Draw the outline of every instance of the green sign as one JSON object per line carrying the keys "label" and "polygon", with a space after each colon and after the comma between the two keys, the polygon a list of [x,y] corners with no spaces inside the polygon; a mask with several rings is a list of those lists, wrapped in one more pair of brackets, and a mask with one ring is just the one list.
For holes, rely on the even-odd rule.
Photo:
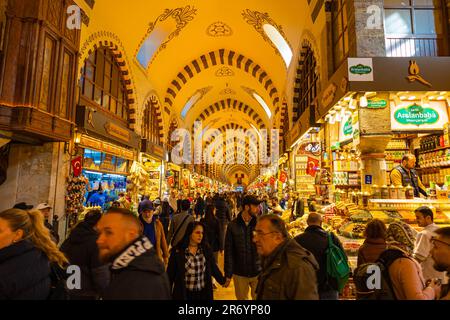
{"label": "green sign", "polygon": [[343,132],[345,136],[348,136],[353,134],[352,118],[349,118],[345,124],[344,125]]}
{"label": "green sign", "polygon": [[340,149],[340,142],[337,142],[331,145],[331,150],[335,150]]}
{"label": "green sign", "polygon": [[371,100],[368,100],[368,104],[367,108],[379,109],[383,109],[383,108],[387,107],[388,102],[386,101],[388,100],[380,99],[375,99]]}
{"label": "green sign", "polygon": [[418,125],[416,126],[433,124],[439,121],[439,116],[438,112],[431,108],[424,108],[416,104],[413,105],[406,108],[402,108],[396,111],[394,115],[395,120],[400,124],[409,125]]}
{"label": "green sign", "polygon": [[358,65],[350,67],[350,72],[353,74],[363,75],[368,74],[372,72],[372,68],[370,66],[366,66],[361,64],[358,64]]}

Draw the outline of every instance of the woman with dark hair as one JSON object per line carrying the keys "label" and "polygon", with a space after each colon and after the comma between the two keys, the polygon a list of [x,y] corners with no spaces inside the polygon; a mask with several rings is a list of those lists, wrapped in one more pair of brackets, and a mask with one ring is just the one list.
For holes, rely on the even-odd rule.
{"label": "woman with dark hair", "polygon": [[383,221],[377,219],[373,219],[368,223],[364,232],[365,237],[365,241],[358,251],[358,258],[357,265],[359,266],[366,263],[375,263],[378,259],[381,253],[386,250],[386,232],[387,228]]}
{"label": "woman with dark hair", "polygon": [[206,239],[209,245],[213,252],[216,264],[218,262],[218,255],[219,251],[223,251],[225,249],[222,247],[220,247],[220,229],[219,222],[215,215],[216,209],[214,205],[208,205],[206,208],[205,218],[202,218],[201,221],[205,226],[205,231]]}
{"label": "woman with dark hair", "polygon": [[172,294],[174,300],[213,300],[213,295],[212,276],[222,285],[226,284],[226,280],[214,260],[213,254],[204,236],[205,228],[202,223],[193,221],[187,227],[186,232],[182,240],[172,249],[168,265],[167,272],[169,277]]}

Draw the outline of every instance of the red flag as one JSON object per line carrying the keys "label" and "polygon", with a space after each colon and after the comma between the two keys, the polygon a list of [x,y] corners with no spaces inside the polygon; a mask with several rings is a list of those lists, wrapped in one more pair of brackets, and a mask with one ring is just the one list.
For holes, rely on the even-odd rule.
{"label": "red flag", "polygon": [[71,161],[72,168],[74,177],[78,177],[81,175],[82,171],[82,157],[80,156]]}
{"label": "red flag", "polygon": [[270,183],[270,185],[274,185],[275,183],[275,178],[273,177],[271,177],[269,181]]}
{"label": "red flag", "polygon": [[281,171],[280,174],[279,180],[283,183],[285,183],[287,180],[287,173],[285,171]]}
{"label": "red flag", "polygon": [[167,181],[169,185],[169,186],[173,186],[174,182],[174,178],[175,177],[171,176],[169,177],[168,177]]}
{"label": "red flag", "polygon": [[309,157],[308,156],[307,170],[307,174],[313,176],[313,177],[315,176],[319,166],[319,160]]}

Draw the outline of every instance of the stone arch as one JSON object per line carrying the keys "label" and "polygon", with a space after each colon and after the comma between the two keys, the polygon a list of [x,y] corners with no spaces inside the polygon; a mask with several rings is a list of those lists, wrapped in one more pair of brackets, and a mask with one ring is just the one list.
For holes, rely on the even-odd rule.
{"label": "stone arch", "polygon": [[164,103],[172,107],[177,94],[181,91],[183,85],[185,85],[189,80],[203,71],[212,67],[220,65],[226,65],[237,68],[246,72],[256,79],[265,89],[272,100],[272,104],[276,106],[280,100],[278,91],[273,82],[266,71],[263,70],[261,66],[243,55],[227,49],[220,49],[203,55],[188,64],[180,71],[167,90]]}
{"label": "stone arch", "polygon": [[204,121],[218,112],[226,110],[230,110],[230,109],[245,113],[247,115],[253,120],[254,120],[256,125],[261,129],[266,127],[263,121],[260,116],[253,108],[242,102],[235,99],[225,99],[220,101],[219,101],[212,104],[208,107],[204,108],[203,112],[196,118],[196,121]]}
{"label": "stone arch", "polygon": [[81,71],[85,61],[88,57],[91,54],[101,47],[107,47],[112,51],[121,71],[127,91],[128,97],[127,95],[130,113],[130,120],[129,118],[130,129],[136,130],[136,123],[138,110],[137,109],[138,103],[134,81],[124,47],[119,37],[112,32],[106,31],[99,31],[90,35],[81,47],[79,56],[80,66],[78,72],[78,80],[81,76]]}

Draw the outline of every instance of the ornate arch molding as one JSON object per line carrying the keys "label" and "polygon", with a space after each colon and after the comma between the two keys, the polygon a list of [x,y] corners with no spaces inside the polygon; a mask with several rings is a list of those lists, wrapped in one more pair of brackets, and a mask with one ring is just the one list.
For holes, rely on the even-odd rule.
{"label": "ornate arch molding", "polygon": [[134,79],[132,75],[129,62],[123,45],[119,37],[112,32],[106,31],[99,31],[90,35],[81,47],[79,59],[80,63],[80,67],[78,71],[78,79],[80,79],[82,66],[84,65],[84,62],[88,57],[91,54],[101,47],[108,47],[113,52],[122,74],[127,91],[128,97],[127,95],[130,113],[130,128],[134,130],[136,129],[136,123],[138,110],[137,109],[138,104]]}
{"label": "ornate arch molding", "polygon": [[250,119],[254,120],[256,125],[261,129],[266,128],[264,122],[256,111],[251,107],[235,99],[225,99],[212,104],[204,109],[202,113],[196,118],[196,121],[204,121],[211,117],[215,115],[219,112],[232,109],[237,111],[242,112],[249,116]]}
{"label": "ornate arch molding", "polygon": [[144,103],[139,113],[139,117],[140,121],[142,121],[145,107],[150,101],[157,110],[158,124],[160,134],[159,135],[161,139],[161,141],[165,141],[165,135],[166,131],[164,129],[164,122],[162,110],[162,106],[159,98],[156,92],[155,91],[151,91],[146,97],[144,101]]}
{"label": "ornate arch molding", "polygon": [[268,73],[257,63],[241,54],[225,49],[219,49],[221,50],[212,51],[201,56],[185,66],[178,74],[176,78],[172,81],[170,86],[167,90],[164,102],[169,106],[173,106],[176,97],[186,83],[191,79],[205,70],[215,66],[225,65],[237,68],[244,71],[254,77],[266,90],[272,100],[273,106],[277,106],[280,99],[279,96],[278,91]]}
{"label": "ornate arch molding", "polygon": [[[321,69],[319,49],[316,42],[314,35],[309,30],[305,30],[301,38],[299,54],[297,58],[298,59],[295,77],[293,84],[293,106],[291,111],[291,115],[294,116],[294,111],[298,106],[300,102],[300,89],[297,84],[300,83],[302,72],[304,65],[304,59],[308,51],[311,50],[316,63],[315,72],[318,77],[317,92],[321,91],[320,90]],[[289,117],[289,111],[287,115]]]}

